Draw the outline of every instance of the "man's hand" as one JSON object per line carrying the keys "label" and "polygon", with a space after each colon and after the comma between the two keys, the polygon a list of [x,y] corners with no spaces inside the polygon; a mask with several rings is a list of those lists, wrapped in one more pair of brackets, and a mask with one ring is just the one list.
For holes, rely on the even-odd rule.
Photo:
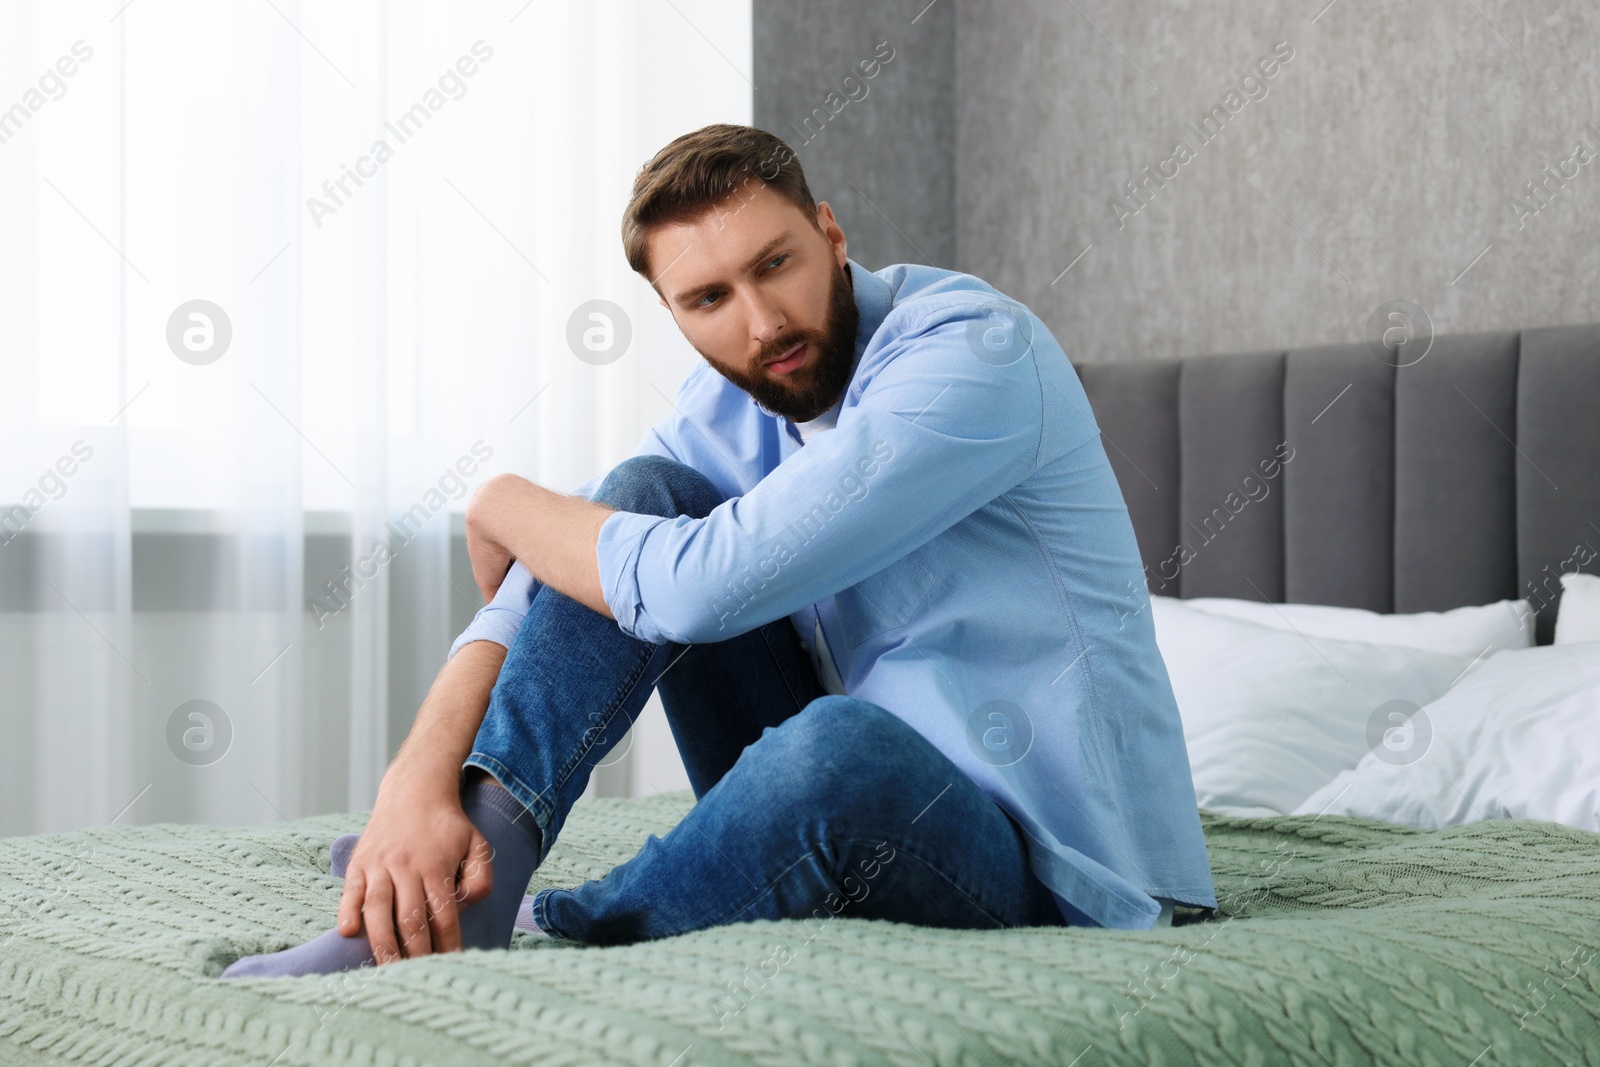
{"label": "man's hand", "polygon": [[461,948],[458,910],[485,898],[492,889],[491,848],[461,808],[458,783],[402,772],[386,775],[371,816],[349,861],[338,916],[338,929],[343,936],[355,936],[364,929],[379,965],[438,952],[454,952]]}
{"label": "man's hand", "polygon": [[347,865],[345,887],[339,908],[337,929],[343,936],[356,936],[364,930],[380,965],[403,957],[460,949],[459,910],[486,897],[492,888],[491,849],[460,806],[461,771],[485,715],[507,649],[503,645],[479,639],[462,646],[441,669],[422,704],[409,735],[382,779],[372,814]]}
{"label": "man's hand", "polygon": [[512,559],[510,552],[490,536],[474,510],[474,506],[483,507],[478,502],[481,495],[490,488],[491,482],[480,488],[469,505],[466,526],[466,540],[474,578],[486,602],[492,601],[509,570]]}

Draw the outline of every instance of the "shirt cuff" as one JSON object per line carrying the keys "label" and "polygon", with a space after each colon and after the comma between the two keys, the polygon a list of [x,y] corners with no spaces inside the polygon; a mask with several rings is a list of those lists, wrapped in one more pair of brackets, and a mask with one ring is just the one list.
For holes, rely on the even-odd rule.
{"label": "shirt cuff", "polygon": [[657,644],[672,640],[661,631],[650,617],[643,602],[638,576],[638,566],[646,535],[659,524],[674,521],[668,518],[618,511],[607,517],[598,531],[596,555],[602,594],[620,628],[632,637]]}
{"label": "shirt cuff", "polygon": [[489,604],[480,609],[468,625],[454,641],[447,655],[447,663],[463,645],[476,640],[489,640],[508,648],[519,629],[525,613]]}

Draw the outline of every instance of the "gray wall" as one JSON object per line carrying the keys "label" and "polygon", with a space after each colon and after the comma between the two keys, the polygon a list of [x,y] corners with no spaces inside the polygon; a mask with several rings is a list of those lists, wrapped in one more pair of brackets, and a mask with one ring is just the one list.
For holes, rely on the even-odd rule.
{"label": "gray wall", "polygon": [[[953,268],[956,264],[955,193],[955,7],[949,0],[878,0],[754,0],[754,124],[783,138],[798,154],[814,197],[831,205],[847,236],[849,256],[872,271],[896,262],[920,262]],[[861,80],[857,64],[871,59],[882,42],[894,52],[871,79]],[[854,73],[858,81],[846,87],[843,80]]]}
{"label": "gray wall", "polygon": [[[780,134],[826,90],[827,75],[879,39],[906,40],[903,67],[877,79],[903,95],[874,95],[800,153],[815,186],[830,187],[848,174],[912,240],[902,242],[848,189],[834,200],[866,266],[911,256],[979,275],[1040,313],[1074,360],[1123,360],[1361,340],[1378,305],[1401,298],[1422,306],[1439,334],[1600,320],[1600,159],[1564,166],[1571,179],[1551,178],[1580,144],[1600,153],[1600,7],[1586,0],[1419,0],[1415,2],[1226,0],[1170,6],[1139,0],[940,0],[913,26],[905,24],[925,3],[799,1],[756,4],[756,122]],[[1279,41],[1294,52],[1271,76],[1240,87]],[[1220,106],[1227,124],[1205,144],[1188,126]],[[1180,140],[1193,155],[1152,180]],[[953,211],[945,208],[944,152],[953,171]],[[1143,203],[1127,198],[1128,181],[1144,182]],[[1544,182],[1542,202],[1526,192],[1532,181]]]}

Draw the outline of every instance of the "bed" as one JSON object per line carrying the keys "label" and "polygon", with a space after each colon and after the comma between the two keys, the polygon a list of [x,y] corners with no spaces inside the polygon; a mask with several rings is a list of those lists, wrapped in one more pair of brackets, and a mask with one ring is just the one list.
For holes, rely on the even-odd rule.
{"label": "bed", "polygon": [[[1600,834],[1540,819],[1496,819],[1427,830],[1338,814],[1202,817],[1221,910],[1212,917],[1180,911],[1170,929],[949,931],[854,918],[741,924],[639,945],[596,949],[515,935],[510,953],[464,952],[316,979],[214,981],[235,957],[293,946],[327,928],[342,886],[329,872],[329,842],[364,825],[359,811],[234,830],[163,823],[0,840],[0,1064],[903,1064],[1600,1064]],[[1591,413],[1600,391],[1600,326],[1435,339],[1424,361],[1396,369],[1362,346],[1079,367],[1151,572],[1174,597],[1246,597],[1419,613],[1524,595],[1537,613],[1540,642],[1549,641],[1560,593],[1545,580],[1579,540],[1600,541],[1600,436]],[[675,824],[693,800],[688,792],[637,799],[582,800],[530,890],[598,877]],[[1284,439],[1297,447],[1279,491],[1233,514],[1169,580],[1162,569],[1176,544],[1204,533],[1211,503]]]}
{"label": "bed", "polygon": [[[176,823],[10,839],[0,851],[0,880],[10,912],[0,953],[0,1062],[8,1064],[730,1064],[1509,1064],[1600,1063],[1600,853],[1592,833],[1517,819],[1425,832],[1343,817],[1203,820],[1222,910],[1217,918],[1141,933],[1062,928],[951,932],[855,918],[741,924],[633,946],[594,949],[517,936],[509,953],[470,951],[322,978],[220,982],[212,979],[237,955],[289,947],[324,930],[342,886],[329,872],[328,843],[363,824],[357,813],[225,831]],[[688,792],[640,799],[581,800],[534,886],[561,885],[599,876],[675,823],[692,799]]]}

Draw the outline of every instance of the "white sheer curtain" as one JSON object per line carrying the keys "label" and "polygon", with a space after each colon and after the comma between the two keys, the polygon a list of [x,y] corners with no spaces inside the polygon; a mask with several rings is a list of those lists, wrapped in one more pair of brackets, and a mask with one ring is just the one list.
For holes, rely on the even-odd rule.
{"label": "white sheer curtain", "polygon": [[[0,834],[173,820],[240,824],[365,807],[457,631],[481,601],[450,541],[472,487],[505,470],[568,489],[627,454],[698,357],[620,255],[619,216],[636,168],[670,138],[713,121],[751,121],[749,1],[428,4],[145,0],[63,4],[13,0],[0,7],[0,810]],[[567,344],[568,317],[596,298],[621,307],[633,337],[620,359],[579,358]],[[660,722],[608,774],[624,788],[677,788],[670,740]]]}

